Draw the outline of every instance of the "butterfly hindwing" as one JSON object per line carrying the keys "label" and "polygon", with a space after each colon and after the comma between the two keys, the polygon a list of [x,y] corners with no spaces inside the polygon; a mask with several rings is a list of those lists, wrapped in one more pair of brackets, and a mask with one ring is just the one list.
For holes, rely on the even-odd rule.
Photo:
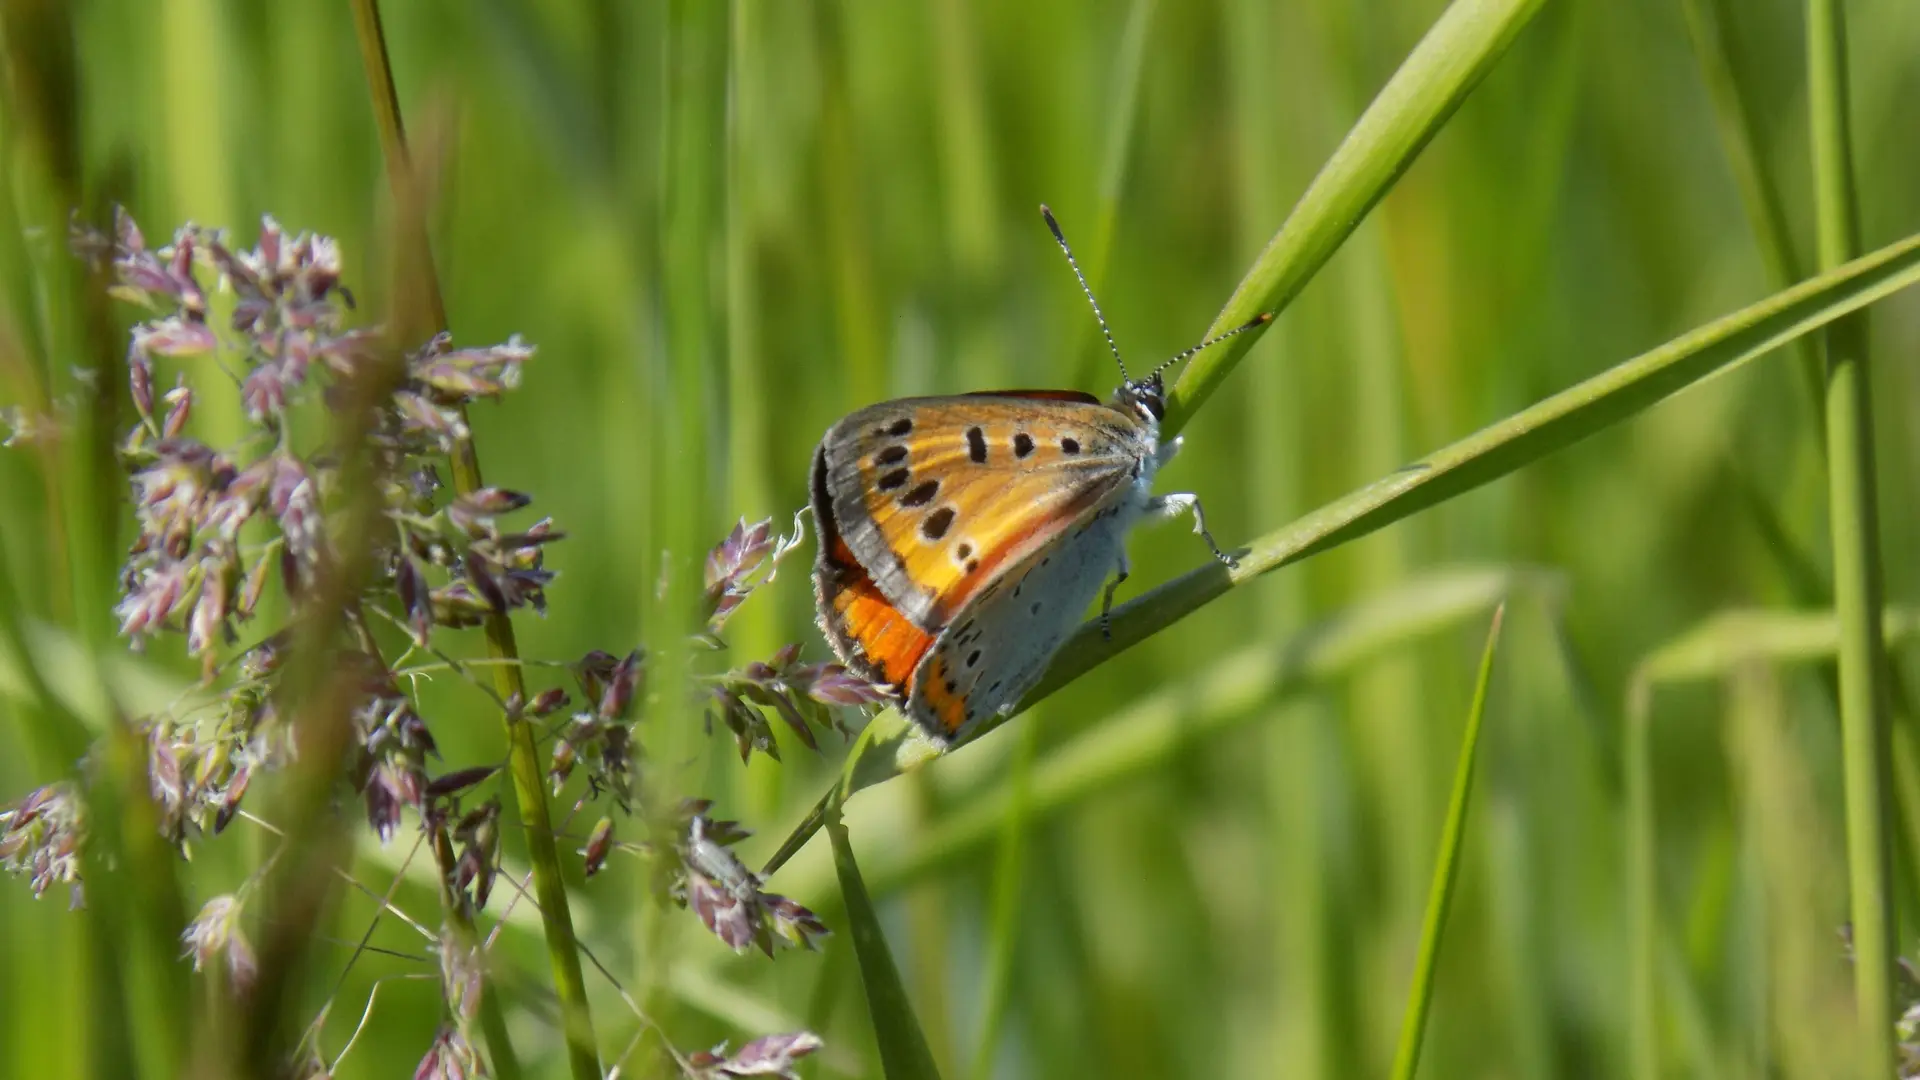
{"label": "butterfly hindwing", "polygon": [[1074,526],[1065,541],[1034,552],[986,584],[932,643],[909,684],[905,711],[928,733],[943,740],[960,739],[974,724],[1014,706],[1042,677],[1059,647],[1072,635],[1117,564],[1127,530],[1138,517],[1144,496],[1136,493],[1114,500]]}

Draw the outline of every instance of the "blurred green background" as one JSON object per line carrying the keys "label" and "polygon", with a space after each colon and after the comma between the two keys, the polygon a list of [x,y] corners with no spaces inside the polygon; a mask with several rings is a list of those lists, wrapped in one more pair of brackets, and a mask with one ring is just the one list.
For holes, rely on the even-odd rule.
{"label": "blurred green background", "polygon": [[[432,234],[456,344],[524,337],[539,348],[521,389],[474,418],[488,481],[529,492],[572,538],[550,551],[552,616],[517,621],[524,655],[558,660],[634,644],[663,559],[697,555],[740,516],[785,524],[804,503],[811,447],[840,414],[888,396],[1018,385],[1110,390],[1117,376],[1036,207],[1051,204],[1089,271],[1123,352],[1142,367],[1194,342],[1342,134],[1444,6],[1435,0],[574,4],[421,0],[384,6],[399,96],[434,197]],[[1828,573],[1823,447],[1802,354],[1787,349],[1496,484],[1230,594],[962,753],[854,800],[848,826],[944,1076],[1356,1076],[1382,1073],[1391,1059],[1473,671],[1496,593],[1512,595],[1428,1038],[1426,1076],[1626,1076],[1632,1012],[1624,763],[1632,675],[1644,657],[1722,609],[1808,607]],[[1395,188],[1195,420],[1161,490],[1196,490],[1223,545],[1263,532],[1529,403],[1777,288],[1744,208],[1681,4],[1670,0],[1551,2]],[[181,220],[226,226],[248,244],[260,216],[339,237],[366,317],[382,311],[392,211],[349,11],[340,3],[10,1],[0,313],[0,404],[37,406],[124,343],[95,340],[64,240],[69,205],[124,201],[157,244]],[[1659,1054],[1681,1075],[1830,1075],[1850,1008],[1836,716],[1820,665],[1744,662],[1649,697],[1661,946]],[[684,1050],[809,1025],[828,1040],[808,1075],[880,1075],[847,934],[818,954],[733,957],[684,913],[654,920],[635,861],[574,890],[583,939]],[[84,701],[92,656],[110,656],[117,539],[89,532],[81,450],[0,452],[0,531],[15,610],[55,688]],[[0,1077],[80,1075],[103,1059],[95,989],[118,978],[204,995],[175,972],[120,973],[96,923],[0,882]],[[1869,248],[1920,230],[1920,4],[1849,2],[1857,180]],[[405,1075],[424,1051],[440,1008],[425,940],[390,919],[335,987],[372,902],[343,895],[302,1009],[329,1007],[328,1057],[369,1014],[340,1078]],[[1801,9],[1790,0],[1734,5],[1730,54],[1804,267],[1813,261]],[[1872,315],[1888,602],[1912,603],[1917,582],[1920,300],[1903,294]],[[740,767],[727,742],[687,739],[705,755],[680,775],[757,833],[745,851],[762,859],[829,783],[842,749]],[[1145,704],[1207,733],[1063,793],[1044,788],[1054,750]],[[564,1076],[537,926],[523,904],[506,935],[511,1029],[534,1076]],[[798,561],[729,626],[743,659],[797,640],[825,659]],[[19,672],[0,671],[0,799],[14,799],[67,766],[33,739]],[[499,727],[473,691],[443,679],[423,699],[450,766],[499,758]],[[184,912],[236,884],[270,848],[270,837],[236,827],[176,871]],[[1201,543],[1178,526],[1136,534],[1128,597],[1203,561]],[[823,839],[770,881],[843,929]],[[193,677],[174,640],[121,671],[136,701]],[[618,1056],[637,1024],[607,981],[589,971],[603,1057]],[[203,438],[238,429],[231,384],[197,369]],[[1285,681],[1258,658],[1306,655],[1330,624],[1351,647]],[[363,836],[355,877],[384,892],[411,839],[384,853]],[[432,887],[417,872],[397,902],[437,926]],[[1897,925],[1911,952],[1920,909],[1907,891]],[[968,814],[985,823],[963,844],[936,830]]]}

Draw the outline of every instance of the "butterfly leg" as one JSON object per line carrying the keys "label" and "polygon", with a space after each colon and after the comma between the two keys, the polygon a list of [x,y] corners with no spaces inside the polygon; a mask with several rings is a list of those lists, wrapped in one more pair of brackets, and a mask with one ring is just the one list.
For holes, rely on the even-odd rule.
{"label": "butterfly leg", "polygon": [[1101,619],[1103,639],[1112,640],[1110,616],[1114,595],[1119,586],[1129,577],[1129,564],[1123,549],[1119,554],[1119,560],[1116,569],[1116,575],[1107,585],[1104,592]]}
{"label": "butterfly leg", "polygon": [[1185,513],[1191,513],[1194,519],[1194,531],[1204,539],[1216,559],[1230,568],[1238,567],[1237,560],[1218,546],[1205,524],[1204,512],[1197,496],[1191,493],[1173,493],[1162,496],[1157,496],[1148,502],[1146,511],[1149,515],[1170,518]]}

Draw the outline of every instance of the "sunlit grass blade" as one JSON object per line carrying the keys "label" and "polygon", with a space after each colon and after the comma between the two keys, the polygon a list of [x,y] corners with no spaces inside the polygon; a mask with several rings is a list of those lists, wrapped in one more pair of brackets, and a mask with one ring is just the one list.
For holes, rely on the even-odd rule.
{"label": "sunlit grass blade", "polygon": [[1459,756],[1423,925],[1421,938],[1392,1074],[1395,1080],[1412,1080],[1417,1070],[1441,939],[1452,898],[1492,668],[1505,609],[1503,605],[1495,611],[1482,656]]}
{"label": "sunlit grass blade", "polygon": [[[1031,828],[1091,798],[1146,775],[1191,746],[1266,714],[1260,706],[1327,686],[1417,639],[1478,616],[1510,594],[1550,595],[1558,579],[1541,571],[1501,568],[1464,568],[1430,574],[1383,592],[1275,642],[1253,645],[1226,657],[1195,677],[1145,698],[1051,751],[1034,765],[1024,807]],[[875,851],[867,872],[873,890],[883,895],[970,857],[994,840],[1017,802],[1007,784],[966,792],[959,805],[909,847]],[[803,898],[825,897],[828,884],[823,860],[795,866],[784,886]],[[1003,744],[987,744],[969,752],[991,754],[1009,749]],[[985,775],[1002,776],[1001,763],[989,760]],[[868,811],[856,804],[851,810],[857,817]]]}
{"label": "sunlit grass blade", "polygon": [[[1842,624],[1833,613],[1736,609],[1717,613],[1645,656],[1636,667],[1628,689],[1625,752],[1627,840],[1625,876],[1630,946],[1630,1038],[1632,1075],[1645,1080],[1659,1077],[1661,1019],[1664,1014],[1659,991],[1663,934],[1658,905],[1657,853],[1650,732],[1654,694],[1661,687],[1720,679],[1749,664],[1800,664],[1833,659],[1842,647]],[[1901,607],[1883,613],[1883,638],[1896,646],[1920,635],[1920,611]]]}
{"label": "sunlit grass blade", "polygon": [[[1060,651],[1042,682],[1022,703],[1030,706],[1120,652],[1157,633],[1223,595],[1265,573],[1365,535],[1426,508],[1485,485],[1601,429],[1626,420],[1702,379],[1745,363],[1920,280],[1920,234],[1905,239],[1691,331],[1468,436],[1245,545],[1234,569],[1212,562],[1113,610],[1110,637],[1096,624],[1085,625]],[[903,732],[877,738],[858,764],[850,791],[889,779],[925,757]],[[767,866],[776,868],[819,829],[825,799],[786,840]],[[982,725],[981,735],[1012,718],[999,716]]]}
{"label": "sunlit grass blade", "polygon": [[[1454,0],[1401,65],[1314,180],[1284,224],[1242,280],[1205,336],[1210,338],[1266,312],[1278,312],[1293,299],[1400,176],[1541,7],[1541,0]],[[1193,357],[1169,395],[1163,428],[1167,438],[1180,431],[1261,334],[1245,333]]]}
{"label": "sunlit grass blade", "polygon": [[[1897,1066],[1890,846],[1888,686],[1881,637],[1882,570],[1880,561],[1867,324],[1862,313],[1835,322],[1825,333],[1829,513],[1834,565],[1834,604],[1841,626],[1839,674],[1848,859],[1862,1075],[1885,1077]],[[1845,27],[1841,0],[1807,0],[1808,106],[1811,121],[1818,264],[1827,269],[1854,257],[1860,247],[1860,227],[1853,172]]]}
{"label": "sunlit grass blade", "polygon": [[892,1080],[938,1080],[939,1075],[856,864],[844,826],[837,818],[827,821],[850,936],[859,961],[861,977],[885,1076]]}

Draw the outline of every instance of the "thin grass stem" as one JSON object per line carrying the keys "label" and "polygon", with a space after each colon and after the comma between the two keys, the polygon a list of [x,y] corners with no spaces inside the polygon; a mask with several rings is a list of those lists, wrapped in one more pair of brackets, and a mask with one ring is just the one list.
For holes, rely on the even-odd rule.
{"label": "thin grass stem", "polygon": [[[509,773],[519,815],[527,827],[528,851],[565,1033],[569,1063],[575,1080],[596,1080],[600,1075],[598,1054],[571,915],[546,800],[544,772],[531,725],[513,711],[503,712],[509,749]],[[379,131],[389,184],[401,215],[400,289],[417,290],[416,305],[396,305],[403,340],[421,340],[448,327],[445,309],[419,207],[421,193],[417,191],[376,0],[353,0],[355,30]],[[456,440],[450,462],[455,490],[463,495],[484,487],[477,450],[469,435]],[[518,652],[511,620],[504,612],[487,617],[483,627],[489,655],[498,660],[517,660]],[[518,663],[492,665],[496,693],[506,701],[524,700],[523,677]],[[514,1060],[510,1046],[492,1047],[491,1036],[504,1033],[504,1025],[485,1025],[496,1066]],[[420,320],[423,311],[429,326],[404,326],[405,319]]]}
{"label": "thin grass stem", "polygon": [[1392,1073],[1394,1080],[1412,1080],[1417,1070],[1442,935],[1453,896],[1479,742],[1495,654],[1505,610],[1504,603],[1494,611],[1482,657],[1459,756],[1424,920],[1419,949]]}
{"label": "thin grass stem", "polygon": [[[1267,311],[1278,315],[1313,277],[1404,172],[1542,6],[1541,0],[1454,0],[1386,84],[1302,196],[1295,209],[1252,266],[1204,336],[1210,338]],[[1193,358],[1170,393],[1162,432],[1168,439],[1179,432],[1261,336],[1260,332],[1242,335]]]}
{"label": "thin grass stem", "polygon": [[[1883,1078],[1895,1074],[1897,1064],[1891,911],[1888,690],[1881,628],[1882,578],[1879,549],[1866,322],[1861,313],[1830,325],[1824,335],[1830,524],[1834,561],[1835,609],[1841,625],[1839,668],[1843,763],[1855,979],[1861,1050],[1857,1075]],[[1844,18],[1840,0],[1808,0],[1806,11],[1818,261],[1827,270],[1855,256],[1860,247],[1858,212],[1853,181]]]}

